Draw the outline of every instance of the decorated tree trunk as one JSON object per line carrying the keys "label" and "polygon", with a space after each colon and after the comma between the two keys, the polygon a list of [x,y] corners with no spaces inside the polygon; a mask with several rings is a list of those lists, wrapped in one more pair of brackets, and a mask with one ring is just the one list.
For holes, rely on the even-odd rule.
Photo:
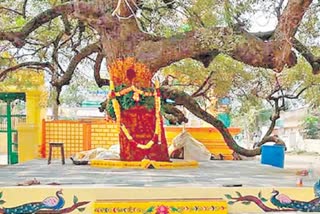
{"label": "decorated tree trunk", "polygon": [[145,145],[153,139],[155,131],[156,123],[155,110],[149,110],[143,106],[135,106],[127,110],[121,111],[121,123],[126,127],[128,131],[131,135],[134,141],[128,139],[121,129],[119,139],[121,149],[120,154],[121,160],[132,161],[139,161],[145,158],[158,161],[169,161],[166,139],[164,133],[164,129],[161,125],[161,133],[163,133],[160,138],[158,142],[156,142],[148,149],[142,149],[137,147],[138,144]]}
{"label": "decorated tree trunk", "polygon": [[108,109],[108,114],[117,121],[119,129],[120,155],[121,160],[126,161],[140,161],[144,159],[147,159],[159,161],[169,161],[167,145],[162,119],[160,113],[160,95],[159,84],[155,84],[155,87],[152,87],[151,77],[152,79],[151,73],[146,66],[141,63],[136,62],[133,58],[125,58],[127,59],[118,60],[111,64],[108,68],[111,75],[111,80]]}

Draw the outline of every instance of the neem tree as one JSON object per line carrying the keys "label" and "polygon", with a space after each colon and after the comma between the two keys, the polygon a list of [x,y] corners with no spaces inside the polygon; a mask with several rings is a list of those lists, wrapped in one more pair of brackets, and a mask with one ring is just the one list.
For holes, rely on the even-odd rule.
{"label": "neem tree", "polygon": [[[121,118],[126,118],[130,111],[140,114],[147,114],[146,119],[135,120],[136,125],[153,125],[152,132],[142,128],[136,136],[132,136],[130,124],[134,118],[128,119],[125,123],[126,128],[121,130],[122,136],[139,148],[157,145],[158,136],[154,136],[156,120],[160,123],[159,134],[163,128],[160,119],[156,119],[158,113],[147,108],[156,105],[153,98],[153,104],[148,101],[149,93],[157,94],[151,83],[151,78],[156,74],[158,70],[182,59],[191,58],[202,62],[204,66],[208,66],[213,59],[220,54],[225,54],[240,62],[251,66],[265,68],[280,72],[286,67],[291,67],[297,64],[297,52],[303,56],[310,64],[314,74],[320,73],[320,58],[316,56],[295,37],[304,16],[308,11],[317,11],[319,6],[311,0],[289,0],[285,6],[283,1],[277,2],[276,13],[278,17],[278,22],[273,32],[251,33],[246,30],[245,23],[241,22],[241,13],[250,7],[253,11],[254,6],[262,2],[250,0],[239,3],[231,1],[210,1],[202,0],[194,1],[164,0],[160,1],[132,0],[52,1],[40,1],[22,0],[13,5],[11,1],[2,1],[3,20],[17,18],[10,25],[17,24],[12,28],[4,28],[0,33],[0,39],[3,45],[2,52],[11,48],[8,42],[16,48],[25,50],[16,52],[13,56],[20,64],[5,63],[7,67],[0,72],[0,79],[4,78],[8,73],[23,67],[46,68],[52,76],[51,83],[56,89],[59,95],[63,86],[69,84],[78,64],[86,58],[95,62],[94,73],[98,86],[110,85],[110,79],[102,79],[100,74],[101,64],[105,58],[111,79],[120,74],[125,84],[114,81],[114,93],[120,93],[117,99],[121,106]],[[167,87],[160,87],[162,97],[174,100],[176,105],[182,105],[195,115],[214,126],[220,131],[229,147],[238,153],[247,156],[254,156],[260,154],[260,148],[248,150],[238,146],[224,125],[212,115],[201,108],[194,98],[185,92]],[[165,34],[161,27],[165,23],[172,25],[181,22],[181,16],[177,16],[177,11],[191,14],[189,19],[185,18],[183,30],[179,33],[171,34]],[[174,106],[165,104],[164,108],[167,113],[177,115],[181,121],[186,119]],[[225,20],[224,24],[210,23],[212,14],[222,15],[217,11],[224,11]],[[132,100],[141,103],[144,109],[131,109]],[[148,76],[142,85],[142,73]],[[97,53],[96,58],[89,57],[92,53]],[[121,91],[131,86],[132,91]],[[131,161],[136,158],[123,158]],[[158,160],[167,160],[166,156]],[[36,15],[37,10],[43,11]],[[125,97],[130,93],[132,97]],[[146,132],[148,136],[140,134]],[[160,26],[158,29],[152,26]],[[166,145],[164,141],[164,151]]]}

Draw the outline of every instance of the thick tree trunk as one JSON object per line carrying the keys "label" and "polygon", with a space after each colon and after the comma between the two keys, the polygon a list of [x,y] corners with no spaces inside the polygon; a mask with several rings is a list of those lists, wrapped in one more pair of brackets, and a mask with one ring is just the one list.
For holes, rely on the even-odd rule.
{"label": "thick tree trunk", "polygon": [[[116,117],[119,126],[121,127],[119,136],[120,150],[120,158],[124,161],[142,161],[144,158],[157,161],[169,161],[168,149],[164,131],[163,124],[159,116],[159,110],[156,106],[152,109],[148,109],[144,106],[138,105],[138,100],[142,99],[142,94],[137,93],[131,88],[132,97],[128,99],[135,99],[135,105],[128,108],[123,103],[119,103],[121,112]],[[142,91],[146,88],[152,87],[151,79],[152,75],[148,65],[137,61],[133,52],[134,49],[140,41],[144,39],[144,35],[140,31],[135,20],[131,19],[124,21],[116,28],[111,32],[107,29],[100,29],[101,41],[103,46],[103,50],[108,63],[108,70],[110,75],[110,79],[116,88],[123,85],[126,88],[135,87]],[[124,93],[120,95],[114,95],[118,98],[128,93]],[[157,123],[160,127],[157,134]],[[113,103],[113,107],[116,108],[117,104]],[[118,92],[116,89],[113,93]]]}
{"label": "thick tree trunk", "polygon": [[[152,86],[151,79],[152,77],[147,66],[137,62],[132,58],[125,58],[112,62],[108,67],[110,74],[111,83],[114,84],[115,88],[111,87],[110,98],[112,101],[117,123],[120,128],[119,140],[120,146],[120,158],[124,161],[140,161],[146,158],[147,159],[158,161],[169,161],[168,150],[162,120],[160,116],[160,103],[158,91],[154,92],[148,92]],[[154,107],[150,109],[147,108],[146,101],[139,102],[139,101],[147,98],[154,99]]]}
{"label": "thick tree trunk", "polygon": [[[169,161],[168,149],[164,131],[163,124],[157,115],[159,110],[155,108],[151,110],[143,106],[139,106],[136,99],[134,106],[127,108],[120,103],[120,112],[116,118],[119,126],[121,127],[119,135],[120,151],[120,158],[124,161],[142,161],[144,158],[157,161]],[[108,65],[108,70],[110,75],[110,79],[116,88],[122,86],[129,89],[132,85],[140,90],[152,87],[151,80],[152,76],[148,64],[146,65],[136,61],[133,51],[139,42],[146,37],[140,31],[134,18],[121,21],[120,25],[112,29],[98,28],[101,37],[101,41]],[[160,134],[156,133],[156,125],[158,122],[160,126]],[[133,96],[128,99],[134,99],[134,97],[138,97],[142,99],[137,93],[133,92]],[[126,94],[118,95],[112,99],[125,95]],[[114,104],[113,106],[115,109],[118,104]],[[115,89],[112,93],[118,92]],[[152,143],[151,147],[147,146]]]}

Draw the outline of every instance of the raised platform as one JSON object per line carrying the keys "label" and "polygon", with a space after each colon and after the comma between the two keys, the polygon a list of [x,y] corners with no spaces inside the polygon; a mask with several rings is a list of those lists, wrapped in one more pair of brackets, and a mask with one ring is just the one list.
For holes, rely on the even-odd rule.
{"label": "raised platform", "polygon": [[104,168],[108,168],[135,169],[170,169],[174,170],[179,169],[197,168],[200,164],[196,161],[183,161],[183,160],[168,162],[153,161],[151,160],[145,159],[141,161],[128,161],[108,160],[93,160],[89,163],[91,167]]}
{"label": "raised platform", "polygon": [[[47,161],[43,159],[0,168],[0,207],[13,207],[32,202],[41,201],[49,196],[54,195],[58,190],[62,189],[65,206],[58,211],[49,213],[62,213],[63,208],[65,213],[94,213],[97,207],[97,201],[124,201],[133,208],[136,202],[140,200],[154,201],[159,207],[162,201],[173,200],[184,203],[185,199],[199,201],[203,200],[212,202],[223,201],[227,204],[228,213],[261,213],[265,211],[277,212],[281,209],[271,201],[272,193],[276,194],[275,190],[282,194],[286,195],[293,200],[300,200],[307,204],[314,199],[313,186],[315,178],[304,178],[304,187],[296,187],[297,178],[295,169],[282,169],[260,164],[258,160],[248,161],[218,161],[200,162],[198,168],[173,170],[137,169],[117,169],[93,168],[87,165],[83,166],[75,166],[69,161],[63,166],[60,160],[53,161],[52,165],[47,165]],[[41,185],[23,186],[16,185],[35,178],[39,181]],[[121,209],[115,205],[113,209],[109,209],[105,212],[99,213],[120,213]],[[193,213],[205,213],[203,207],[195,205]],[[181,207],[176,211],[167,213],[184,213]],[[293,207],[286,210],[294,211]],[[131,211],[125,213],[140,213]]]}

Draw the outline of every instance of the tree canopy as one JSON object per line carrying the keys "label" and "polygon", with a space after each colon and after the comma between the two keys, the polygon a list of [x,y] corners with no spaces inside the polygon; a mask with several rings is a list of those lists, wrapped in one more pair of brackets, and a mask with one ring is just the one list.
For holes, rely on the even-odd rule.
{"label": "tree canopy", "polygon": [[[62,87],[69,84],[75,72],[83,68],[83,64],[93,64],[87,72],[93,73],[98,86],[109,85],[109,79],[101,75],[102,68],[118,58],[133,57],[138,61],[147,65],[153,76],[160,70],[166,75],[179,76],[179,82],[188,85],[188,91],[183,91],[179,88],[168,85],[162,87],[162,96],[175,100],[175,105],[183,105],[197,116],[213,125],[221,132],[229,146],[241,154],[252,156],[260,153],[260,148],[248,151],[238,146],[222,123],[198,105],[197,98],[208,99],[213,96],[222,97],[231,93],[245,97],[261,97],[272,103],[275,110],[274,119],[278,118],[279,111],[285,109],[281,102],[284,98],[291,99],[306,91],[306,96],[314,100],[315,86],[319,82],[317,75],[320,71],[319,42],[319,2],[310,0],[267,1],[261,0],[198,0],[194,1],[188,0],[120,0],[116,1],[108,0],[19,0],[15,1],[3,0],[0,4],[1,15],[0,40],[0,53],[9,52],[11,55],[0,55],[0,80],[4,80],[10,73],[25,67],[46,70],[50,78],[51,85],[56,89],[58,102]],[[254,31],[254,22],[260,16],[266,16],[275,23],[265,31]],[[167,111],[185,121],[181,113],[171,105],[167,105]],[[267,132],[265,142],[272,132]]]}

